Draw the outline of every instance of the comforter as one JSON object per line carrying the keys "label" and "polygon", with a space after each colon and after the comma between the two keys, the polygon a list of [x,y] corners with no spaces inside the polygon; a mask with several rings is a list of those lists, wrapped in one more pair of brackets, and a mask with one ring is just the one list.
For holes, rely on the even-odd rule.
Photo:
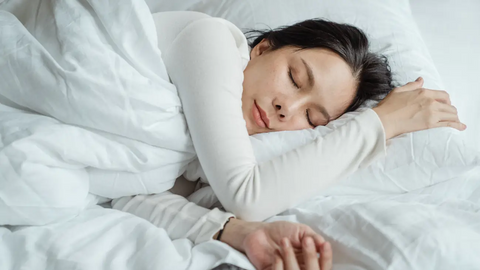
{"label": "comforter", "polygon": [[157,33],[148,7],[140,1],[13,1],[3,3],[0,12],[0,151],[1,172],[0,177],[0,224],[19,225],[43,225],[72,218],[85,208],[88,193],[113,198],[125,195],[159,193],[169,189],[195,155],[175,86],[170,82],[157,45]]}

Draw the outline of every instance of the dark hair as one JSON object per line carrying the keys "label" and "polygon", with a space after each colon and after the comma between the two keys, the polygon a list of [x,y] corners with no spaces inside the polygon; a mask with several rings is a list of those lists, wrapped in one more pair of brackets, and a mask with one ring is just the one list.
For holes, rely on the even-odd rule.
{"label": "dark hair", "polygon": [[346,24],[342,24],[320,19],[311,19],[288,26],[282,27],[272,30],[251,30],[246,33],[252,49],[264,39],[269,41],[272,50],[276,50],[286,46],[292,46],[300,48],[298,49],[322,48],[328,49],[336,53],[345,60],[352,70],[352,74],[358,83],[356,94],[354,99],[345,112],[353,111],[360,107],[366,100],[380,100],[393,89],[391,71],[386,57],[369,51],[369,42],[364,32],[356,27]]}

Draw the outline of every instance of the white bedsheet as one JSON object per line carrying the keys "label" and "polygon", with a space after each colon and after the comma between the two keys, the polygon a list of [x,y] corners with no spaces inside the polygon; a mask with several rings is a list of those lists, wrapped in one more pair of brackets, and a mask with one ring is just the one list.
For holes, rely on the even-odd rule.
{"label": "white bedsheet", "polygon": [[[87,194],[89,188],[96,188],[98,194],[109,196],[132,192],[144,193],[155,192],[170,186],[177,171],[193,157],[175,89],[168,81],[161,63],[160,52],[156,49],[155,30],[148,10],[142,1],[60,1],[52,9],[46,0],[38,10],[39,1],[7,1],[0,9],[9,9],[26,25],[28,32],[9,14],[0,12],[0,161],[12,166],[0,172],[0,219],[42,225],[38,226],[0,226],[0,269],[209,269],[225,261],[249,269],[253,268],[242,254],[217,241],[208,242],[194,247],[188,239],[171,241],[163,230],[138,217],[96,205],[98,198]],[[404,194],[383,192],[371,185],[357,186],[356,193],[319,196],[269,220],[291,220],[307,224],[323,234],[333,244],[335,269],[479,269],[480,260],[480,167],[452,179]],[[166,156],[172,160],[172,166],[152,173],[117,175],[117,183],[109,172],[119,169],[135,172],[147,172]],[[48,12],[55,12],[65,22],[48,28],[36,27],[42,23],[52,23]],[[61,187],[65,192],[61,197],[49,198],[48,191]],[[6,204],[19,206],[17,213],[6,212]],[[32,187],[29,194],[18,194],[19,187]],[[84,38],[69,44],[65,34],[71,37]],[[176,136],[162,138],[164,128]],[[90,27],[88,32],[80,32],[79,24]],[[16,91],[30,91],[19,99]],[[45,207],[29,209],[25,206],[41,204]],[[165,182],[150,176],[163,174]],[[142,102],[142,107],[136,107],[133,100]],[[88,177],[100,181],[88,183]],[[88,101],[83,99],[93,96],[97,98]],[[31,111],[53,116],[58,120]],[[112,13],[108,5],[115,6]],[[102,103],[106,96],[111,100]]]}
{"label": "white bedsheet", "polygon": [[[382,194],[376,195],[320,196],[269,220],[286,220],[302,222],[323,233],[333,244],[336,270],[366,269],[404,269],[421,270],[478,269],[480,244],[480,167],[461,178],[452,179],[437,185],[406,194],[394,195]],[[0,258],[8,258],[0,261],[0,269],[54,269],[208,269],[225,262],[249,269],[254,269],[242,254],[217,241],[206,242],[195,247],[186,239],[171,241],[163,230],[138,217],[122,212],[93,205],[71,221],[44,226],[0,228]],[[92,196],[91,205],[96,201]]]}

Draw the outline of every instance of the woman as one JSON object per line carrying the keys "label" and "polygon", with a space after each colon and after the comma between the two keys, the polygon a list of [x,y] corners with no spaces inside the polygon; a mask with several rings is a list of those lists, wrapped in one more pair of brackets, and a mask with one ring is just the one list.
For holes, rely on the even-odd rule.
{"label": "woman", "polygon": [[[249,50],[244,34],[232,24],[224,20],[196,13],[165,13],[155,19],[174,33],[159,43],[172,82],[177,86],[196,152],[209,183],[224,208],[233,214],[201,208],[172,193],[121,198],[113,201],[112,206],[148,219],[158,226],[165,228],[172,238],[189,236],[196,244],[213,238],[223,241],[244,252],[257,268],[276,267],[297,267],[299,262],[312,269],[330,269],[332,252],[329,244],[306,226],[292,223],[256,223],[292,207],[345,177],[384,153],[386,140],[403,133],[443,126],[448,126],[462,130],[466,128],[460,122],[446,92],[422,89],[423,80],[419,79],[393,91],[376,107],[365,111],[350,122],[322,138],[264,163],[257,164],[248,136],[259,133],[310,128],[326,124],[346,112],[355,110],[366,100],[379,98],[392,90],[390,70],[386,61],[368,51],[368,40],[362,32],[354,27],[320,20],[310,20],[282,29],[263,33],[254,40]],[[295,263],[293,248],[303,252],[306,258]],[[321,253],[320,262],[312,263],[313,250]],[[275,251],[281,246],[282,253],[279,260]]]}

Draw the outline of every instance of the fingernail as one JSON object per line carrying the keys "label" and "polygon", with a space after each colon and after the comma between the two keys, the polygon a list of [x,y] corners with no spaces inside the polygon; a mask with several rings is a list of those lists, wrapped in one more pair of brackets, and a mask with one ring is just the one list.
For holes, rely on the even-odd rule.
{"label": "fingernail", "polygon": [[464,124],[463,123],[463,128],[466,129],[468,127]]}
{"label": "fingernail", "polygon": [[418,77],[416,80],[416,82],[418,82],[422,80],[423,78],[422,77]]}
{"label": "fingernail", "polygon": [[286,248],[290,247],[289,246],[288,240],[285,238],[282,240],[282,245]]}

